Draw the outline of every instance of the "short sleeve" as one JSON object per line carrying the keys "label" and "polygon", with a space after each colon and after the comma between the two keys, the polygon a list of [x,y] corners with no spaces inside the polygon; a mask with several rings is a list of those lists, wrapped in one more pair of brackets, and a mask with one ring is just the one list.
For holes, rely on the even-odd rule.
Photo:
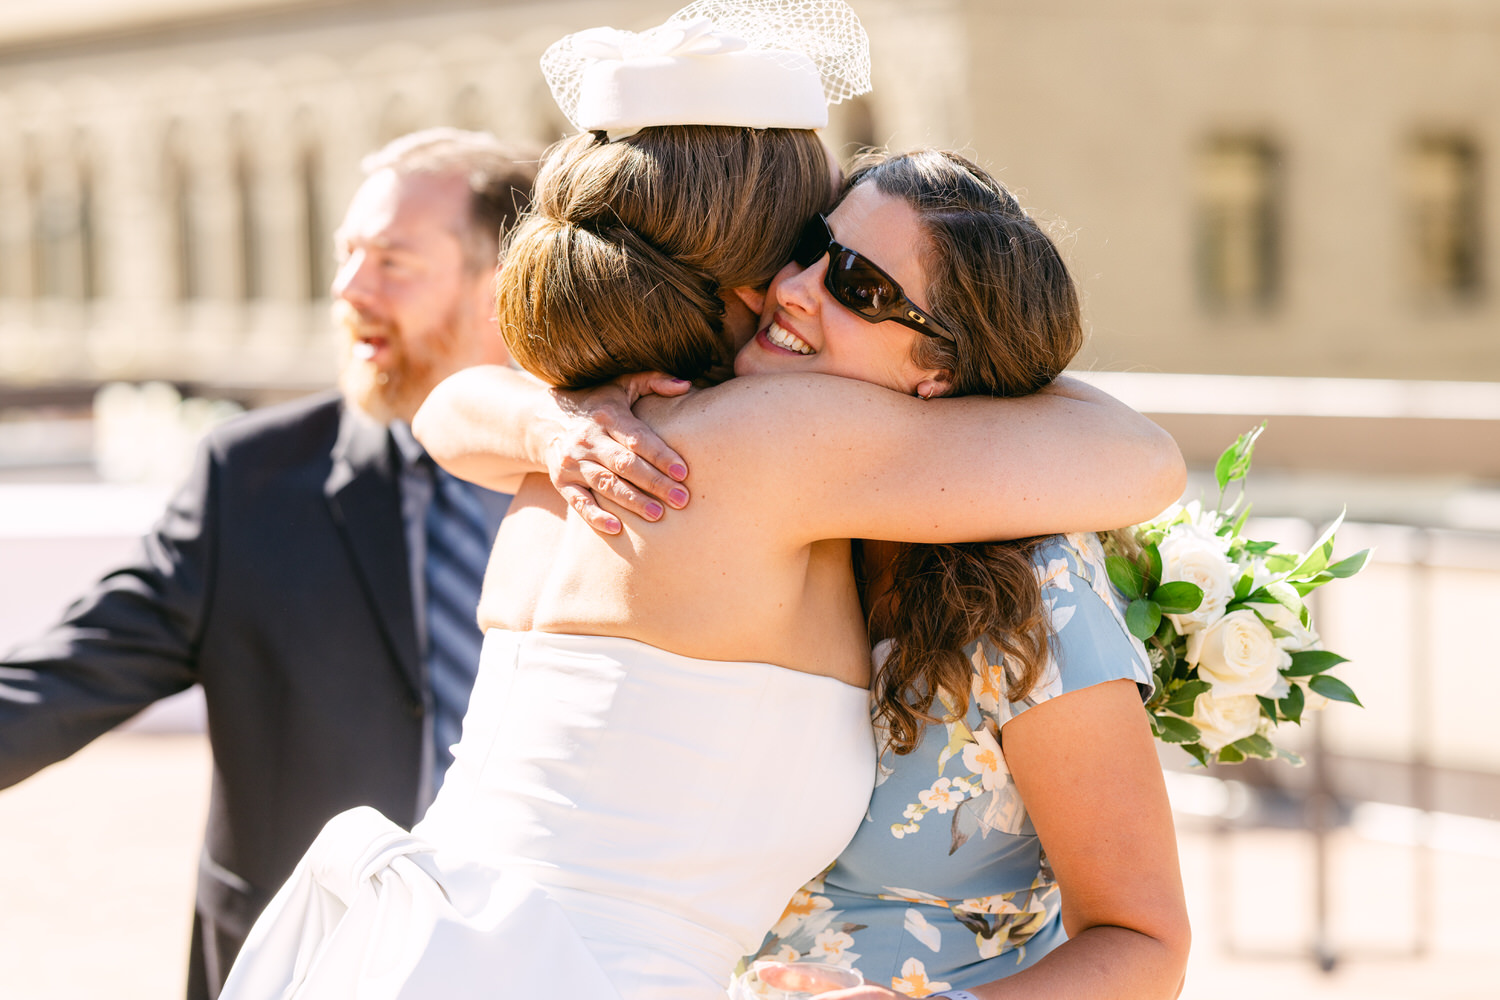
{"label": "short sleeve", "polygon": [[1011,718],[1028,708],[1060,695],[1113,680],[1130,679],[1138,685],[1143,702],[1151,696],[1153,683],[1149,657],[1142,643],[1131,634],[1125,624],[1122,603],[1109,582],[1098,536],[1091,534],[1074,534],[1050,538],[1034,551],[1034,563],[1051,629],[1049,659],[1037,684],[1025,698],[1009,705]]}

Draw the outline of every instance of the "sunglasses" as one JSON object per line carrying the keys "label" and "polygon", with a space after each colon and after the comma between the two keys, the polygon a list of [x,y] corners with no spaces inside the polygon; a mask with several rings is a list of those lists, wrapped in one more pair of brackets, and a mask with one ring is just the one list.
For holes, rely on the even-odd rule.
{"label": "sunglasses", "polygon": [[956,343],[956,337],[934,318],[916,306],[894,279],[867,258],[835,241],[824,215],[819,214],[812,217],[805,226],[793,249],[792,258],[803,269],[813,266],[825,253],[831,256],[824,280],[825,287],[836,301],[871,324],[892,320],[928,335],[940,337]]}

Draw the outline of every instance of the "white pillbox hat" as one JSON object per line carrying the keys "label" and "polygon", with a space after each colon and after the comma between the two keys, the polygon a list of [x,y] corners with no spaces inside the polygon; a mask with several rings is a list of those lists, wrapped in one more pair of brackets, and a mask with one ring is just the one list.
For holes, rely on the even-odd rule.
{"label": "white pillbox hat", "polygon": [[842,0],[699,0],[657,27],[639,34],[612,28],[594,28],[565,37],[547,50],[541,64],[557,103],[576,127],[620,138],[651,125],[718,125],[815,129],[827,126],[827,104],[868,90],[868,41],[861,24]]}

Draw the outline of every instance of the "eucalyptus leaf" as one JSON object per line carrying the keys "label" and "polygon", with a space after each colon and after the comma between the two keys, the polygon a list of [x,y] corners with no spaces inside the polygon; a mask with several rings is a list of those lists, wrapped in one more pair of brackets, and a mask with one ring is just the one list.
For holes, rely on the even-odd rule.
{"label": "eucalyptus leaf", "polygon": [[1175,665],[1177,661],[1177,654],[1175,646],[1177,635],[1175,627],[1169,618],[1162,617],[1155,635],[1157,641],[1162,645],[1165,654],[1170,662]]}
{"label": "eucalyptus leaf", "polygon": [[1331,700],[1350,703],[1363,707],[1351,688],[1341,680],[1330,675],[1320,674],[1311,678],[1308,683],[1309,688],[1315,692]]}
{"label": "eucalyptus leaf", "polygon": [[1143,641],[1151,637],[1156,631],[1161,622],[1161,610],[1156,603],[1145,599],[1137,598],[1128,605],[1125,616],[1127,627],[1133,636]]}
{"label": "eucalyptus leaf", "polygon": [[1133,562],[1123,557],[1113,555],[1106,557],[1107,573],[1112,584],[1126,599],[1134,601],[1143,595],[1143,576],[1140,568]]}
{"label": "eucalyptus leaf", "polygon": [[1150,597],[1158,605],[1163,613],[1172,614],[1185,614],[1194,611],[1201,605],[1204,595],[1200,586],[1187,581],[1175,581],[1160,585]]}
{"label": "eucalyptus leaf", "polygon": [[1162,574],[1162,560],[1158,544],[1153,543],[1145,547],[1143,552],[1146,563],[1144,570],[1146,579],[1143,585],[1143,589],[1152,588],[1159,584]]}

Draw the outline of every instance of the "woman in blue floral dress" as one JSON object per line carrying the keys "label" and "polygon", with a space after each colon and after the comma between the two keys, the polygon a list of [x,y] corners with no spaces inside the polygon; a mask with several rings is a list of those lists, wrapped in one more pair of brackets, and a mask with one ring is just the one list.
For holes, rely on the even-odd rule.
{"label": "woman in blue floral dress", "polygon": [[[975,998],[1171,998],[1180,990],[1189,937],[1171,816],[1142,700],[1151,690],[1147,652],[1127,631],[1096,535],[1070,535],[995,544],[931,545],[863,542],[864,593],[876,650],[875,720],[883,749],[879,776],[865,823],[833,866],[796,895],[755,958],[854,967],[867,985],[821,994],[829,1000],[873,1000],[897,996]],[[966,227],[950,193],[986,175],[954,156],[897,157],[851,175],[849,186],[870,182],[916,206],[931,237],[934,310],[940,284],[949,296],[943,316],[994,317],[974,324],[1013,345],[1008,365],[956,351],[946,360],[950,392],[1013,395],[1033,391],[1063,368],[1076,349],[1077,302],[1065,271],[1038,279],[1034,259],[1021,275],[996,267],[989,282],[974,280],[974,229],[994,228],[994,218]],[[1001,240],[1046,240],[1024,216],[1001,227]],[[769,294],[794,301],[797,292],[783,272]],[[937,208],[921,201],[936,191],[949,192]],[[942,349],[944,343],[925,337],[919,346]]]}

